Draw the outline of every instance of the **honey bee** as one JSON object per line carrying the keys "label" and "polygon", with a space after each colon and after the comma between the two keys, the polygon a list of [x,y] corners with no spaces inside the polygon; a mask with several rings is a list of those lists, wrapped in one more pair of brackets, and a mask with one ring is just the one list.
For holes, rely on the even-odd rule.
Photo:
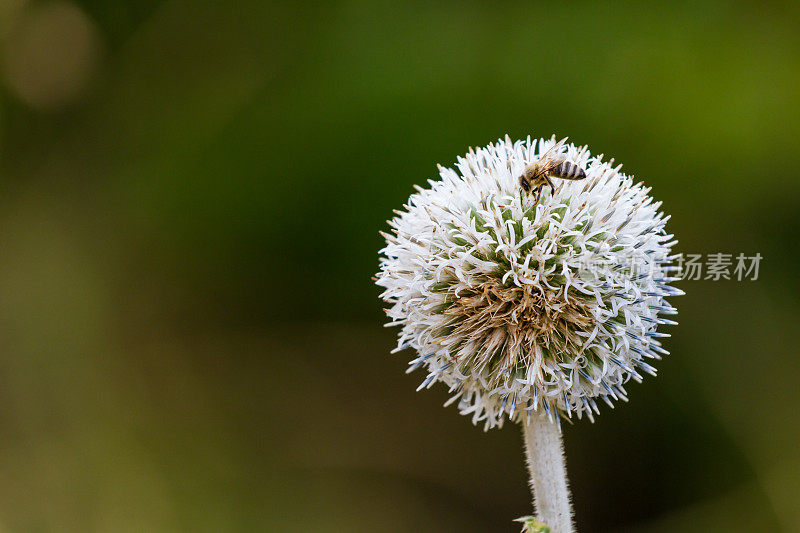
{"label": "honey bee", "polygon": [[567,160],[564,154],[560,154],[560,150],[567,138],[565,137],[539,157],[539,159],[526,167],[522,175],[518,178],[520,185],[527,195],[533,192],[534,198],[537,202],[544,186],[549,185],[553,191],[555,188],[551,178],[571,180],[580,180],[586,178],[586,172],[582,167]]}

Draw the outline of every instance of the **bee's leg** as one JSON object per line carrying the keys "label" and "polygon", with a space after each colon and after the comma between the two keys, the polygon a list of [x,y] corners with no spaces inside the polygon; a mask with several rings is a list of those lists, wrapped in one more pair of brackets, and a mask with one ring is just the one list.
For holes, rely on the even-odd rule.
{"label": "bee's leg", "polygon": [[533,193],[534,203],[538,203],[541,193],[542,190],[542,186],[540,185],[533,190]]}
{"label": "bee's leg", "polygon": [[545,179],[547,183],[547,185],[549,185],[551,189],[551,195],[554,194],[555,194],[555,187],[552,181],[549,176],[545,176]]}

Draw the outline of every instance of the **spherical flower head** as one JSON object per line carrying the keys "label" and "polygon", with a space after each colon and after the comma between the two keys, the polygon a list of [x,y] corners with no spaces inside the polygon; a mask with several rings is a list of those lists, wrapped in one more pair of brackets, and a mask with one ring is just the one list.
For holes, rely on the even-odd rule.
{"label": "spherical flower head", "polygon": [[631,379],[641,381],[643,373],[656,375],[652,363],[666,353],[659,341],[658,325],[676,323],[660,316],[677,313],[664,297],[683,293],[673,287],[671,246],[676,242],[664,229],[667,219],[642,185],[620,171],[620,167],[573,145],[556,146],[554,150],[585,170],[586,178],[574,181],[553,179],[554,190],[546,186],[538,198],[521,190],[519,176],[556,144],[555,139],[511,142],[508,137],[457,159],[456,169],[439,167],[441,179],[417,190],[390,224],[377,278],[392,326],[401,326],[397,351],[410,347],[416,351],[408,371],[423,367],[428,373],[419,389],[443,382],[453,395],[446,405],[457,401],[460,412],[489,428],[501,426],[506,418],[519,422],[538,410],[552,419],[599,415],[598,398],[612,407],[615,400],[627,400],[626,383]]}

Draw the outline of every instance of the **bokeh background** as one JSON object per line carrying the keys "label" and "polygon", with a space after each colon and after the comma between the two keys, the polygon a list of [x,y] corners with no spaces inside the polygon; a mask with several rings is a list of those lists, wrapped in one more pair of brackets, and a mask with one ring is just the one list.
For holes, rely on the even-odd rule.
{"label": "bokeh background", "polygon": [[413,391],[424,376],[403,374],[409,354],[390,355],[396,331],[387,329],[371,276],[376,270],[385,221],[413,190],[468,148],[503,137],[566,135],[624,163],[624,169],[647,182],[664,205],[683,253],[763,254],[758,281],[684,281],[679,317],[658,377],[630,387],[631,402],[564,431],[579,531],[587,532],[800,531],[799,354],[796,333],[800,321],[797,230],[800,224],[800,48],[798,3],[559,3],[345,0],[330,3],[188,0],[0,0],[0,531],[516,532],[512,519],[531,512],[518,428],[484,433],[443,403],[445,390]]}

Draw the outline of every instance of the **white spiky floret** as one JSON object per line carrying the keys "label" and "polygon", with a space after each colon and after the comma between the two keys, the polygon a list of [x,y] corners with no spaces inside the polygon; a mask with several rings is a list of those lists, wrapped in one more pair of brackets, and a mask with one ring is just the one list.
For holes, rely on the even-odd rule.
{"label": "white spiky floret", "polygon": [[625,385],[630,379],[641,381],[643,372],[656,375],[651,363],[667,353],[659,341],[658,325],[676,323],[659,316],[677,313],[664,297],[683,293],[668,284],[675,280],[670,251],[675,242],[665,229],[667,220],[645,186],[620,171],[620,167],[590,154],[587,148],[566,144],[560,148],[567,159],[585,168],[586,178],[579,181],[555,180],[555,192],[546,187],[538,201],[521,190],[517,176],[555,144],[555,139],[511,142],[508,137],[457,159],[456,169],[439,167],[441,180],[429,180],[429,188],[418,188],[390,224],[377,278],[392,326],[401,326],[396,352],[409,347],[416,351],[408,371],[423,367],[428,373],[419,389],[443,382],[453,394],[446,405],[458,401],[459,410],[486,429],[502,425],[506,417],[516,421],[541,409],[553,420],[566,417],[600,414],[596,401],[627,400]]}

